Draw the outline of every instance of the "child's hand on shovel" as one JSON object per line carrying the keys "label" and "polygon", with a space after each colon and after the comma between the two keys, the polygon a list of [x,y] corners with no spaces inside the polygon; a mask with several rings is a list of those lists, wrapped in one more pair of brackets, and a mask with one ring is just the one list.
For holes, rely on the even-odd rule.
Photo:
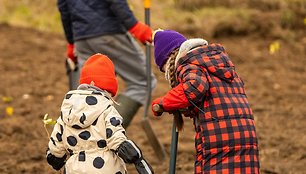
{"label": "child's hand on shovel", "polygon": [[[155,116],[161,116],[164,111],[165,113],[165,111],[162,105],[162,99],[160,98],[155,99],[152,103],[152,111]],[[195,113],[193,111],[189,111],[188,108],[182,108],[177,110],[180,111],[185,117],[189,117],[191,118],[193,117]],[[166,111],[171,114],[173,113],[170,111]]]}

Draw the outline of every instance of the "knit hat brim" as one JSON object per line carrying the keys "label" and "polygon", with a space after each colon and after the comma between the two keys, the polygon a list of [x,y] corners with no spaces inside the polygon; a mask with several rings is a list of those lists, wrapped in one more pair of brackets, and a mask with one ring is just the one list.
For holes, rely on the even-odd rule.
{"label": "knit hat brim", "polygon": [[82,77],[82,79],[80,79],[80,83],[83,84],[92,84],[93,81],[93,85],[99,87],[99,88],[107,91],[113,95],[111,96],[115,96],[117,92],[117,88],[118,84],[117,80],[111,77],[99,76],[92,76],[88,77]]}

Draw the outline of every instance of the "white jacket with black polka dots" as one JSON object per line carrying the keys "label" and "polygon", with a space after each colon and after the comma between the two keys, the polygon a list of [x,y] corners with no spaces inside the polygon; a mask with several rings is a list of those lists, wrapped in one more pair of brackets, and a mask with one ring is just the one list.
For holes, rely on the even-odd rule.
{"label": "white jacket with black polka dots", "polygon": [[67,93],[61,107],[61,115],[58,119],[50,138],[49,145],[50,153],[58,157],[62,157],[66,154],[71,154],[69,155],[65,165],[65,170],[67,174],[103,173],[104,174],[122,174],[126,173],[126,167],[124,161],[114,153],[122,142],[127,141],[122,123],[122,118],[114,107],[113,102],[105,93],[95,90],[74,90]]}

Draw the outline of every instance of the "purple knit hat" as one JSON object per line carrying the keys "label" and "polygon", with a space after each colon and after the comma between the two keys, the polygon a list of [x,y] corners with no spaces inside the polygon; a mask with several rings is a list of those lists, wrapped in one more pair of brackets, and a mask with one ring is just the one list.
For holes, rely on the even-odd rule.
{"label": "purple knit hat", "polygon": [[183,35],[175,31],[171,30],[161,30],[156,32],[153,39],[154,43],[154,49],[155,61],[161,72],[163,66],[166,62],[168,58],[168,57],[172,51],[181,46],[182,43],[187,40]]}

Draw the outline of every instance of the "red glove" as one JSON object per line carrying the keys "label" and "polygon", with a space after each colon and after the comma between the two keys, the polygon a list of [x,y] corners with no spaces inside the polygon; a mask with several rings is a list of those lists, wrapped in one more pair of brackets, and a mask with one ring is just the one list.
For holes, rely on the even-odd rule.
{"label": "red glove", "polygon": [[137,22],[135,25],[128,30],[132,35],[144,44],[147,42],[152,42],[152,30],[149,26],[144,24],[140,22]]}
{"label": "red glove", "polygon": [[71,59],[75,64],[77,62],[77,58],[74,54],[74,44],[69,44],[68,42],[67,47],[66,54],[69,59]]}

